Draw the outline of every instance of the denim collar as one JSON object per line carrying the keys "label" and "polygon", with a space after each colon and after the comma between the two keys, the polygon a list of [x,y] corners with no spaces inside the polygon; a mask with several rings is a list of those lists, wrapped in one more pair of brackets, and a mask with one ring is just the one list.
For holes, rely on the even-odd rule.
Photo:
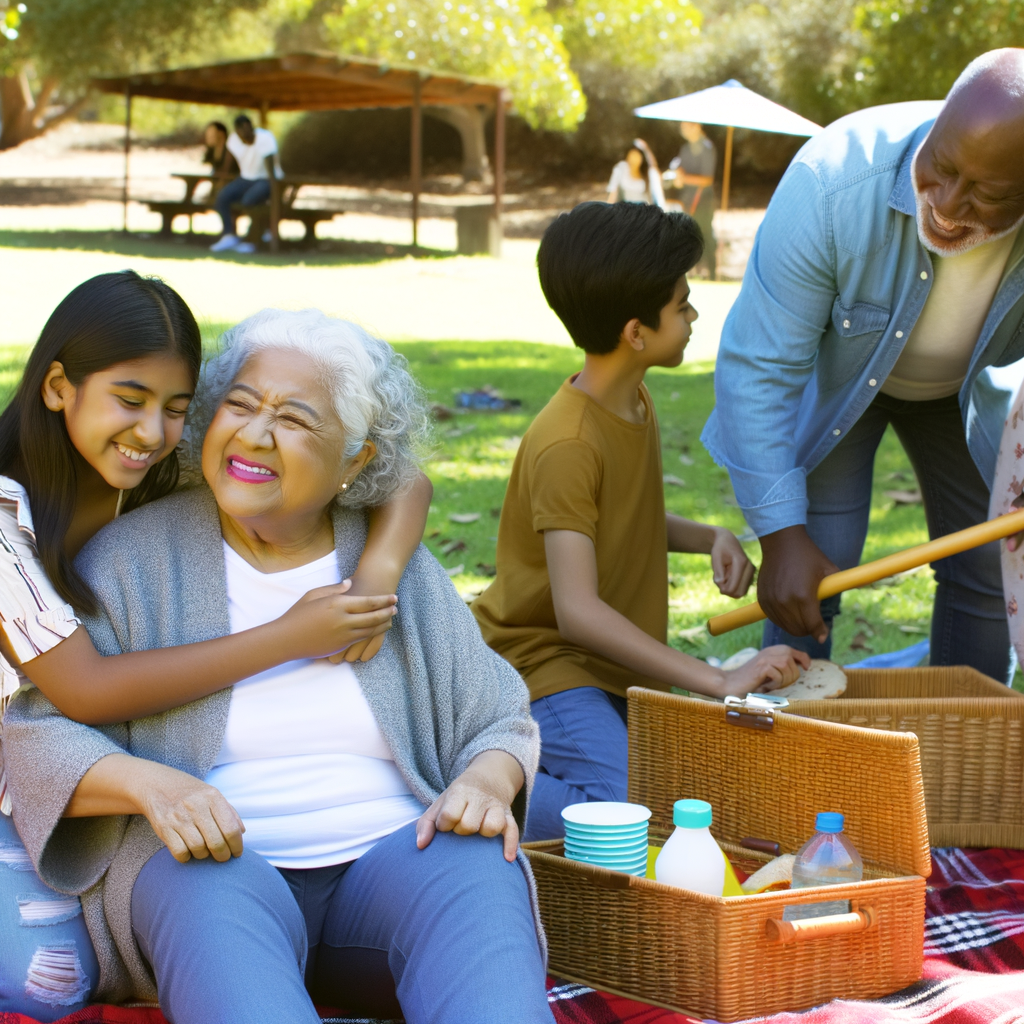
{"label": "denim collar", "polygon": [[934,118],[922,124],[914,133],[903,157],[888,203],[895,210],[912,217],[916,217],[916,202],[911,173],[912,163],[917,152],[934,123]]}

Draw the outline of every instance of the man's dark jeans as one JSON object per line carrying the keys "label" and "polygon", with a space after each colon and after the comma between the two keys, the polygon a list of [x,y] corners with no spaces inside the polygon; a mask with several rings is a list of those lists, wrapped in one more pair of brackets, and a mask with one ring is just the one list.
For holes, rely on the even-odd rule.
{"label": "man's dark jeans", "polygon": [[239,203],[247,207],[257,206],[268,201],[270,194],[270,183],[267,178],[252,180],[239,177],[225,184],[216,197],[215,207],[222,220],[224,234],[236,234],[236,220],[231,208],[232,204]]}
{"label": "man's dark jeans", "polygon": [[[880,393],[849,433],[807,478],[809,504],[807,526],[810,537],[841,570],[859,564],[868,529],[874,457],[887,425],[891,423],[913,466],[920,485],[930,538],[935,538],[979,523],[988,518],[989,490],[969,454],[957,396],[930,401],[902,401]],[[969,665],[996,679],[1006,681],[1010,663],[1010,645],[1003,594],[998,542],[933,563],[937,584],[931,631],[931,665]],[[794,638],[769,621],[764,628],[764,645],[787,643],[816,657],[830,657],[831,637],[821,645],[809,637]],[[822,614],[828,626],[840,610],[839,596],[822,601]]]}

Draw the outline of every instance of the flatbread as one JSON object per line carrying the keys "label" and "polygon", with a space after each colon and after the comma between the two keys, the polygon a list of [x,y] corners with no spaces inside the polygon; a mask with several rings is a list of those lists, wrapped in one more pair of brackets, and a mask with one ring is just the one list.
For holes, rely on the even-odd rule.
{"label": "flatbread", "polygon": [[770,691],[772,696],[783,697],[790,701],[832,699],[839,697],[845,692],[847,685],[846,675],[839,666],[825,659],[812,659],[810,667],[802,672],[801,677],[790,686]]}

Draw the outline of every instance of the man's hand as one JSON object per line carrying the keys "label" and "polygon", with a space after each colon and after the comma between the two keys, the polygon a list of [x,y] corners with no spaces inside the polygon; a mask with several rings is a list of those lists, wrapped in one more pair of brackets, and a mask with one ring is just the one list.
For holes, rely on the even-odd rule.
{"label": "man's hand", "polygon": [[760,651],[757,656],[738,668],[724,673],[725,682],[718,696],[743,696],[752,692],[764,692],[793,684],[799,677],[802,669],[810,667],[810,659],[807,654],[784,645],[776,645]]}
{"label": "man's hand", "polygon": [[710,552],[715,584],[724,596],[739,598],[746,594],[754,577],[755,568],[746,555],[739,541],[731,531],[716,527],[714,541]]}
{"label": "man's hand", "polygon": [[512,756],[502,751],[491,750],[478,755],[463,774],[458,777],[423,814],[417,824],[417,845],[420,850],[426,848],[437,831],[452,831],[460,835],[504,836],[504,858],[510,862],[515,860],[520,831],[511,811],[511,804],[524,782],[521,766]]}
{"label": "man's hand", "polygon": [[838,571],[837,567],[827,558],[808,536],[804,525],[785,528],[760,538],[763,557],[758,579],[758,601],[769,619],[793,636],[812,636],[821,644],[827,639],[828,631],[822,618],[817,592],[821,579]]}
{"label": "man's hand", "polygon": [[345,652],[352,644],[373,638],[387,631],[397,610],[397,598],[394,594],[374,595],[353,595],[348,593],[352,581],[346,580],[341,584],[318,588],[308,592],[278,620],[291,660],[330,657],[336,662],[342,660]]}

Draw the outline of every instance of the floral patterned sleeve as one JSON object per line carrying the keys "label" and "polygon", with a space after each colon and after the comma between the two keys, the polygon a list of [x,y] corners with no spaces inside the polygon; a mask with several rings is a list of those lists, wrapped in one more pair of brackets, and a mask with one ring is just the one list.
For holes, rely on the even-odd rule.
{"label": "floral patterned sleeve", "polygon": [[9,478],[0,476],[0,621],[7,643],[17,659],[17,666],[0,655],[0,704],[4,703],[25,680],[19,666],[50,650],[73,633],[80,623],[71,606],[62,600],[47,577],[37,552],[33,525],[26,495],[21,485]]}
{"label": "floral patterned sleeve", "polygon": [[[996,471],[992,489],[989,516],[993,518],[1016,510],[1012,504],[1024,492],[1024,384],[1013,400],[1005,425],[996,466]],[[1024,665],[1024,546],[1010,553],[1005,540],[1001,542],[1002,575],[1010,637],[1020,662]]]}

